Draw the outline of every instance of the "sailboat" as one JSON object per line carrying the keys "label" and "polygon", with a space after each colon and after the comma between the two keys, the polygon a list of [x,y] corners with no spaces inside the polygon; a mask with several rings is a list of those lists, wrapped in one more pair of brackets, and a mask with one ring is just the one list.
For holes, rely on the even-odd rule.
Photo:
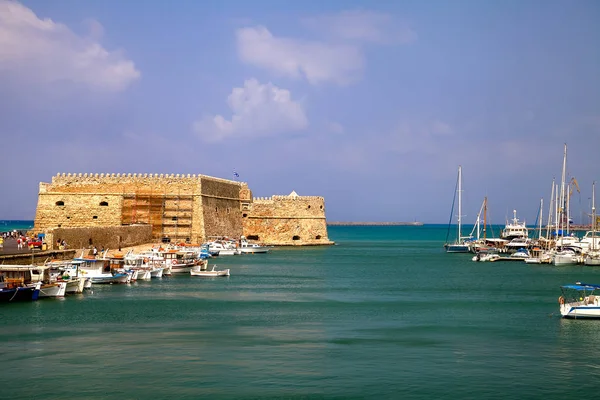
{"label": "sailboat", "polygon": [[600,249],[598,246],[596,235],[597,227],[597,219],[595,205],[595,182],[593,183],[592,204],[592,231],[586,233],[586,235],[582,241],[588,237],[591,233],[591,240],[589,250],[584,260],[584,265],[591,265],[595,266],[600,265]]}
{"label": "sailboat", "polygon": [[458,195],[458,203],[457,226],[457,233],[455,241],[452,243],[448,243],[448,239],[450,228],[450,224],[452,220],[452,214],[451,215],[448,232],[444,246],[447,253],[468,253],[470,249],[469,243],[473,240],[472,236],[463,237],[461,232],[462,204],[462,168],[460,165],[458,168],[457,189],[455,193],[452,205],[452,211],[453,213],[454,207],[454,201],[456,198],[457,193]]}
{"label": "sailboat", "polygon": [[558,228],[556,232],[556,247],[557,251],[554,255],[553,260],[553,265],[567,265],[578,264],[580,261],[580,248],[579,241],[576,237],[569,235],[569,194],[567,193],[566,178],[567,150],[567,146],[565,142],[564,149],[563,162],[560,191],[560,198],[557,203],[558,207],[557,212],[558,219],[556,222]]}

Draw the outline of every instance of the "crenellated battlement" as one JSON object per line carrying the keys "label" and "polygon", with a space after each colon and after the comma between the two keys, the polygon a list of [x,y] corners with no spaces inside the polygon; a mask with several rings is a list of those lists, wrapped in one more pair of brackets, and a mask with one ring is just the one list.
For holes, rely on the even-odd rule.
{"label": "crenellated battlement", "polygon": [[254,197],[252,202],[263,202],[284,201],[324,201],[324,197],[318,196],[296,196],[274,195],[269,197]]}
{"label": "crenellated battlement", "polygon": [[225,183],[234,184],[241,186],[247,186],[246,183],[198,174],[175,174],[141,173],[59,173],[52,177],[51,183],[57,185],[79,184],[83,185],[104,183],[113,184],[128,184],[143,181],[148,184],[155,183],[164,183],[168,181],[190,182],[202,179]]}

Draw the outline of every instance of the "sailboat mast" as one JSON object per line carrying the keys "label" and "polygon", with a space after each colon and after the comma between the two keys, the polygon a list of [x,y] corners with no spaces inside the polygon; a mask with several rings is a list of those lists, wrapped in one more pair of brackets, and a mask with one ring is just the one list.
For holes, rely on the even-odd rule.
{"label": "sailboat mast", "polygon": [[566,172],[567,150],[567,145],[565,142],[564,147],[564,152],[562,170],[561,180],[560,199],[560,207],[559,209],[560,213],[560,217],[559,219],[561,227],[564,231],[565,206],[565,188]]}
{"label": "sailboat mast", "polygon": [[458,233],[457,240],[460,241],[461,235],[461,219],[462,203],[461,205],[462,197],[462,168],[459,164],[458,175],[458,218],[457,216]]}
{"label": "sailboat mast", "polygon": [[554,203],[554,196],[555,180],[553,179],[552,183],[552,187],[550,199],[549,211],[547,227],[546,236],[549,240],[550,236],[550,227],[552,223],[553,210],[552,210]]}
{"label": "sailboat mast", "polygon": [[543,197],[540,201],[540,206],[539,225],[539,235],[538,240],[541,240],[542,236],[542,228],[543,210]]}
{"label": "sailboat mast", "polygon": [[483,235],[484,241],[486,238],[486,229],[487,221],[486,223],[487,207],[487,197],[488,196],[484,197],[484,218],[483,231]]}
{"label": "sailboat mast", "polygon": [[593,182],[592,203],[592,249],[595,250],[595,237],[597,221],[595,205],[595,181]]}
{"label": "sailboat mast", "polygon": [[559,229],[561,229],[562,224],[559,223],[559,215],[560,217],[559,209],[560,205],[559,204],[559,195],[558,184],[556,184],[555,199],[555,232],[557,237],[558,235]]}

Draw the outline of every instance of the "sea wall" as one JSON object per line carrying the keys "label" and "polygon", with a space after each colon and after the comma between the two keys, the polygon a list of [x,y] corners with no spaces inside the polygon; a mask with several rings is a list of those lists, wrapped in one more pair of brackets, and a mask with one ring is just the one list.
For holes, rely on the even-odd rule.
{"label": "sea wall", "polygon": [[45,241],[50,249],[58,250],[57,240],[65,240],[67,244],[67,248],[73,248],[80,249],[95,246],[100,250],[103,246],[106,249],[117,249],[121,247],[132,246],[152,242],[152,226],[145,224],[141,225],[116,226],[96,227],[62,228],[49,229],[46,233]]}
{"label": "sea wall", "polygon": [[55,250],[41,251],[35,250],[30,253],[24,253],[5,255],[0,255],[0,264],[9,265],[39,265],[44,264],[48,259],[63,260],[70,260],[74,258],[77,252],[74,248],[70,250]]}

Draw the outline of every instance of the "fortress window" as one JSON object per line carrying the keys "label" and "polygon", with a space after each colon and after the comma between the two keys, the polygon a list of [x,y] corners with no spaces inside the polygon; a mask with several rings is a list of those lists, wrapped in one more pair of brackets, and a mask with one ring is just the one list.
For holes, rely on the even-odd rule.
{"label": "fortress window", "polygon": [[311,207],[311,205],[307,205],[309,206],[306,208],[310,209]]}
{"label": "fortress window", "polygon": [[218,207],[215,207],[215,213],[218,213]]}
{"label": "fortress window", "polygon": [[300,240],[300,236],[296,235],[294,235],[292,239],[293,240]]}
{"label": "fortress window", "polygon": [[103,201],[98,205],[103,206],[108,206],[108,202],[104,201]]}
{"label": "fortress window", "polygon": [[63,224],[58,224],[58,228],[60,228],[62,225]]}
{"label": "fortress window", "polygon": [[321,211],[323,209],[323,205],[321,205],[320,207]]}
{"label": "fortress window", "polygon": [[249,240],[259,240],[259,236],[257,235],[248,235],[247,238]]}
{"label": "fortress window", "polygon": [[57,206],[64,206],[64,201],[58,201],[54,204]]}
{"label": "fortress window", "polygon": [[68,216],[65,218],[69,219],[72,217]]}
{"label": "fortress window", "polygon": [[247,214],[245,213],[241,215],[243,216],[241,217],[246,218],[247,216]]}
{"label": "fortress window", "polygon": [[176,221],[179,219],[177,218],[179,217],[175,216],[173,218],[172,216],[172,221]]}
{"label": "fortress window", "polygon": [[98,219],[98,216],[94,216],[91,218],[95,219]]}
{"label": "fortress window", "polygon": [[231,213],[230,212],[230,208],[228,206],[227,210],[227,214]]}
{"label": "fortress window", "polygon": [[318,240],[321,239],[321,235],[318,235],[314,238]]}

